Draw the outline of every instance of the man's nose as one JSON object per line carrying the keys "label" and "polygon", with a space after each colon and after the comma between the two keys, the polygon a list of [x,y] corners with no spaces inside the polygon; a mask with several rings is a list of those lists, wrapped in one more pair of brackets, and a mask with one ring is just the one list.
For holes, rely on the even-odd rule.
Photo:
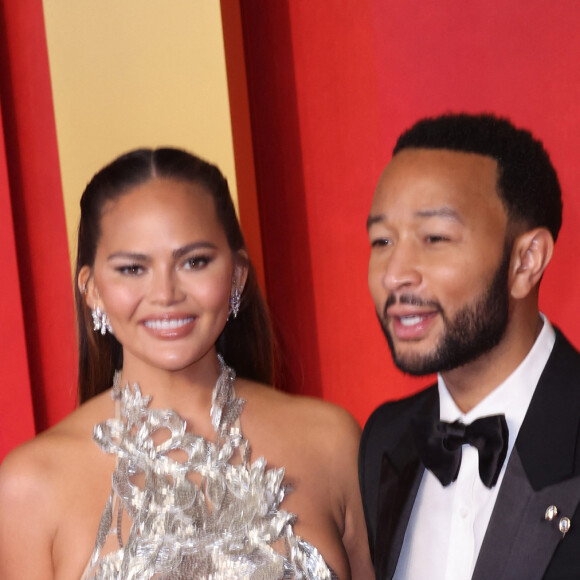
{"label": "man's nose", "polygon": [[421,280],[419,257],[417,252],[412,243],[398,243],[393,248],[387,261],[385,270],[383,276],[383,286],[390,292],[394,292],[402,289],[415,287],[420,284]]}

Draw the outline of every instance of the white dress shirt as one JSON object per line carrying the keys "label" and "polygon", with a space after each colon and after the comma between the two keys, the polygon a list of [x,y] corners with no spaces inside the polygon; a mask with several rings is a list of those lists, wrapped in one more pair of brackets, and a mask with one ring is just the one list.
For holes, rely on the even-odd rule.
{"label": "white dress shirt", "polygon": [[457,480],[445,488],[430,471],[425,470],[412,511],[393,580],[466,580],[472,577],[476,562],[511,452],[539,379],[552,350],[555,340],[555,331],[543,315],[544,325],[530,352],[513,373],[474,408],[465,414],[460,411],[453,400],[441,376],[438,376],[441,420],[452,422],[459,420],[466,424],[485,416],[504,413],[509,431],[509,440],[507,454],[496,485],[490,489],[484,486],[479,477],[478,450],[470,445],[462,445],[462,460]]}

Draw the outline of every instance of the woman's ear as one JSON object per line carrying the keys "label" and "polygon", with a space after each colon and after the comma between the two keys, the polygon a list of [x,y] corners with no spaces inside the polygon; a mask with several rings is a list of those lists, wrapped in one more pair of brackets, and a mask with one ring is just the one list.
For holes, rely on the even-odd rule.
{"label": "woman's ear", "polygon": [[525,298],[539,283],[547,266],[551,259],[554,247],[554,241],[551,234],[546,228],[540,227],[526,232],[517,237],[513,244],[512,255],[512,277],[510,291],[512,297],[518,299]]}
{"label": "woman's ear", "polygon": [[246,250],[241,250],[237,251],[234,257],[234,267],[232,284],[238,288],[240,295],[243,293],[247,278],[249,269],[249,256]]}
{"label": "woman's ear", "polygon": [[84,296],[86,305],[91,309],[97,304],[99,297],[94,283],[94,279],[92,273],[92,269],[86,265],[80,269],[77,280],[77,284],[80,292]]}

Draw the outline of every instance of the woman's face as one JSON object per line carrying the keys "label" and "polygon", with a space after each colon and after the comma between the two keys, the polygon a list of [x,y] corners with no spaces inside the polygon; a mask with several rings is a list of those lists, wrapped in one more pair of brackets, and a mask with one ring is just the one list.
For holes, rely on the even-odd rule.
{"label": "woman's face", "polygon": [[104,206],[101,219],[101,233],[93,268],[84,267],[79,274],[79,284],[86,283],[87,305],[91,308],[98,304],[107,314],[115,335],[123,347],[124,367],[151,367],[173,371],[182,370],[209,354],[213,357],[214,345],[227,321],[232,283],[236,284],[241,292],[247,273],[246,267],[235,264],[223,229],[217,218],[213,199],[204,186],[188,182],[156,178],[130,190],[116,200]]}

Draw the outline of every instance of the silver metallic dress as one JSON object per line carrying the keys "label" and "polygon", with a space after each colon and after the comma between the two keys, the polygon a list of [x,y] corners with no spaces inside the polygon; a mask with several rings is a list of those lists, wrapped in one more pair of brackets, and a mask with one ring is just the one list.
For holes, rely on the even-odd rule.
{"label": "silver metallic dress", "polygon": [[[211,418],[216,434],[215,441],[211,442],[186,430],[186,422],[173,410],[148,409],[151,397],[143,397],[138,385],[120,387],[117,376],[111,395],[117,402],[118,416],[95,426],[93,438],[104,451],[117,456],[117,465],[112,477],[112,490],[100,522],[94,551],[82,579],[87,580],[181,580],[280,579],[329,580],[337,578],[314,547],[293,533],[296,516],[279,508],[288,488],[283,484],[284,468],[267,468],[264,457],[250,463],[250,446],[241,433],[239,419],[246,401],[236,398],[233,386],[235,374],[220,358],[222,372],[213,391]],[[128,535],[121,533],[123,519],[128,517],[131,525]],[[154,432],[169,434],[162,442],[154,441]]]}

